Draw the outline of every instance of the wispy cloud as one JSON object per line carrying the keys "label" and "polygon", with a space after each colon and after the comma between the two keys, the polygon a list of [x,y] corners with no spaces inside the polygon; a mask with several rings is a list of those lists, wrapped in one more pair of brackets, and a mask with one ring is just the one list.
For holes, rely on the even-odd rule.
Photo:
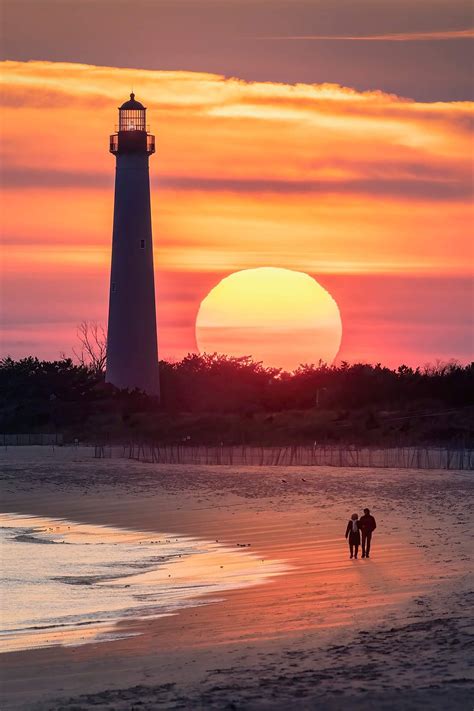
{"label": "wispy cloud", "polygon": [[280,36],[267,36],[259,37],[258,39],[274,41],[372,41],[382,42],[427,41],[465,40],[474,38],[474,28],[440,31],[416,32],[392,33],[370,35],[347,36],[345,35],[302,35]]}
{"label": "wispy cloud", "polygon": [[[390,166],[386,166],[385,177],[377,176],[363,176],[352,179],[305,179],[237,178],[203,175],[192,176],[171,174],[160,174],[152,180],[152,185],[157,187],[160,191],[167,190],[184,192],[211,193],[217,196],[223,193],[247,195],[257,194],[261,196],[282,195],[327,195],[381,197],[396,199],[401,198],[408,202],[421,200],[426,201],[469,201],[472,196],[472,188],[466,175],[452,175],[424,177],[421,167],[418,175],[404,176],[390,175]],[[66,190],[70,189],[113,190],[113,177],[111,173],[103,173],[95,171],[89,173],[73,171],[10,167],[7,165],[3,171],[3,190],[33,189],[42,188]]]}

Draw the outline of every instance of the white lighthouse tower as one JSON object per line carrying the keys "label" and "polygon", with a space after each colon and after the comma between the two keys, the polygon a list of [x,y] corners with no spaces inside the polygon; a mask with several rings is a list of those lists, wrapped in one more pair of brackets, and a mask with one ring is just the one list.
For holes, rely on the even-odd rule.
{"label": "white lighthouse tower", "polygon": [[146,109],[131,93],[129,100],[120,107],[118,131],[110,137],[110,152],[116,156],[116,172],[108,329],[106,381],[120,388],[139,389],[153,396],[159,396],[159,381],[151,216],[149,172],[149,156],[155,152],[155,137],[148,133],[146,122]]}

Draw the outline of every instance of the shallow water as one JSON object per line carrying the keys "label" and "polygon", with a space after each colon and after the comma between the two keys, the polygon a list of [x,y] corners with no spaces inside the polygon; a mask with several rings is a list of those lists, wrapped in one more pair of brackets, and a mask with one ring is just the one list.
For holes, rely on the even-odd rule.
{"label": "shallow water", "polygon": [[[283,572],[287,568],[281,561],[263,560],[247,548],[229,548],[218,543],[176,535],[151,533],[114,527],[84,524],[65,520],[13,514],[0,514],[0,544],[2,573],[0,638],[3,652],[56,645],[75,645],[121,638],[140,632],[117,624],[121,621],[133,622],[145,618],[176,614],[180,608],[215,602],[220,593],[230,589],[260,584]],[[211,598],[202,596],[210,593],[216,594]]]}

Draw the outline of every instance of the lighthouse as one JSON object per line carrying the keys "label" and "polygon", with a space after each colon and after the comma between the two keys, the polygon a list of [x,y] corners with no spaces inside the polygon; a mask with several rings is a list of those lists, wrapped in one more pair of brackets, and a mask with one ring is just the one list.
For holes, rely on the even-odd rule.
{"label": "lighthouse", "polygon": [[139,389],[153,396],[159,397],[159,381],[151,214],[149,171],[149,158],[155,151],[155,137],[149,133],[146,123],[146,109],[131,93],[129,100],[119,107],[119,120],[117,132],[110,136],[110,151],[116,158],[115,188],[107,347],[106,381],[120,388]]}

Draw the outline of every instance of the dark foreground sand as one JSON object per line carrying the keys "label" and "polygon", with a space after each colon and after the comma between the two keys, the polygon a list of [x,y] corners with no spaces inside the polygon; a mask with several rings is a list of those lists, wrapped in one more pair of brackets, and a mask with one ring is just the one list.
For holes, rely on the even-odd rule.
{"label": "dark foreground sand", "polygon": [[[189,534],[230,544],[247,543],[262,556],[286,560],[292,569],[269,584],[225,593],[225,599],[182,611],[179,615],[145,623],[138,636],[117,641],[71,648],[58,647],[2,655],[2,708],[47,709],[292,709],[472,709],[474,696],[472,658],[474,633],[470,614],[474,596],[469,562],[473,537],[471,498],[474,482],[472,473],[393,470],[243,468],[154,465],[117,460],[93,460],[88,450],[13,448],[1,453],[2,478],[1,507],[3,511],[65,517],[79,521]],[[371,560],[350,561],[343,535],[348,515],[369,505],[378,520]]]}

